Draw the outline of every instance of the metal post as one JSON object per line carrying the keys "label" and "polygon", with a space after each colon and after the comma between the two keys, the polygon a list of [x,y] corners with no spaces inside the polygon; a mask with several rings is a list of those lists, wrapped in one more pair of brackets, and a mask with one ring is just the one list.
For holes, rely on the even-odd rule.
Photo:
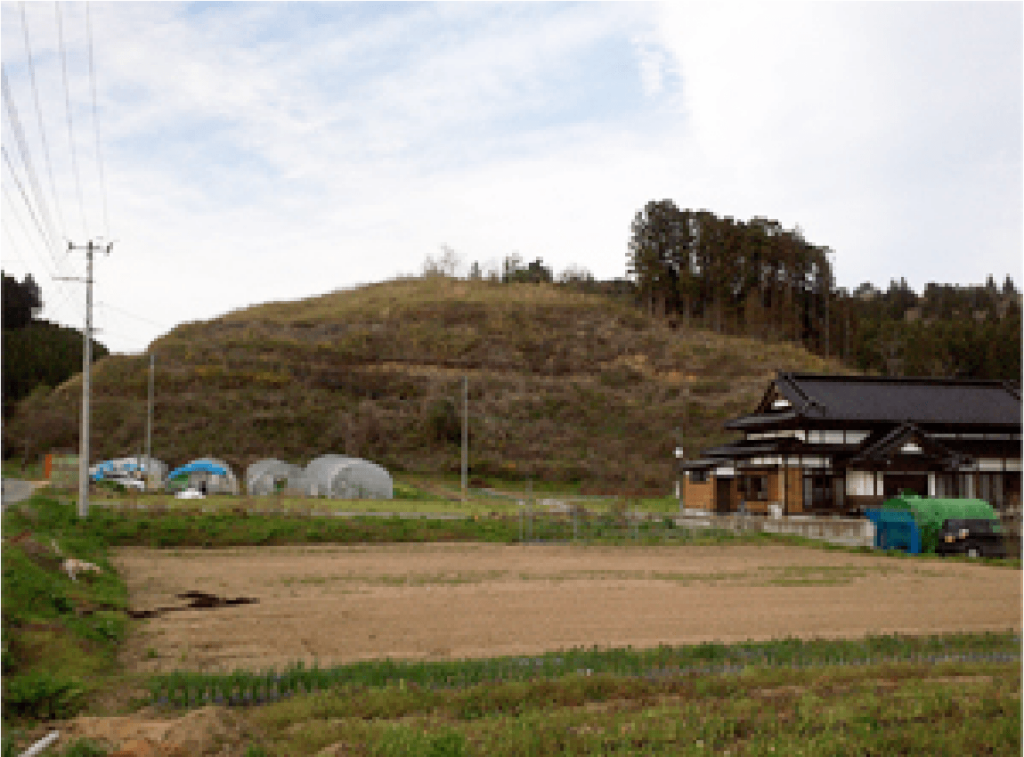
{"label": "metal post", "polygon": [[830,281],[826,280],[825,307],[825,358],[828,360],[830,348],[830,334],[829,309]]}
{"label": "metal post", "polygon": [[149,490],[150,485],[153,481],[153,373],[155,369],[156,354],[151,352],[149,355],[149,397],[148,410],[146,414],[146,489]]}
{"label": "metal post", "polygon": [[532,479],[529,479],[527,489],[527,505],[528,509],[527,524],[527,537],[530,542],[533,538],[533,509],[532,486]]}
{"label": "metal post", "polygon": [[467,454],[468,436],[468,377],[463,376],[463,409],[462,442],[461,477],[462,497],[464,505],[467,498],[467,466],[468,458]]}

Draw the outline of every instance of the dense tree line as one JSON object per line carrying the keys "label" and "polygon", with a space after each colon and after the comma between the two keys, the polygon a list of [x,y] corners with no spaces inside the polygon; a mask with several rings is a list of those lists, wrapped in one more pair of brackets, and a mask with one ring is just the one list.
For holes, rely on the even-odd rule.
{"label": "dense tree line", "polygon": [[[22,283],[2,272],[2,295],[3,321],[2,344],[2,366],[3,420],[9,419],[16,403],[33,392],[55,387],[82,369],[83,336],[81,331],[35,319],[42,305],[39,288],[29,275]],[[108,350],[101,344],[93,341],[93,359],[98,359],[108,354]]]}
{"label": "dense tree line", "polygon": [[996,287],[991,275],[984,286],[963,286],[930,283],[919,296],[902,280],[892,282],[885,292],[863,283],[852,294],[840,289],[836,294],[837,329],[843,336],[839,354],[852,366],[889,375],[925,375],[1020,380],[1022,371],[1021,346],[1022,327],[1020,297],[1011,279],[1007,277],[1001,289]]}
{"label": "dense tree line", "polygon": [[2,295],[2,326],[4,330],[23,328],[31,323],[42,306],[40,289],[30,274],[26,275],[21,283],[14,278],[0,272],[0,295]]}
{"label": "dense tree line", "polygon": [[758,217],[746,222],[726,217],[720,218],[707,211],[680,210],[671,200],[651,201],[633,218],[626,270],[636,283],[638,296],[654,314],[667,316],[686,325],[702,325],[722,333],[740,333],[797,340],[812,347],[826,342],[827,295],[833,283],[827,248],[807,243],[799,229],[787,230],[775,221]]}
{"label": "dense tree line", "polygon": [[633,219],[627,266],[637,303],[681,325],[698,325],[725,333],[797,341],[818,354],[841,358],[853,368],[885,374],[1021,379],[1021,299],[1009,275],[999,288],[991,276],[982,287],[930,283],[919,296],[901,279],[882,292],[866,282],[851,292],[835,286],[826,248],[806,241],[799,229],[787,230],[776,221],[758,217],[745,222],[702,211],[680,210],[671,200],[651,201]]}

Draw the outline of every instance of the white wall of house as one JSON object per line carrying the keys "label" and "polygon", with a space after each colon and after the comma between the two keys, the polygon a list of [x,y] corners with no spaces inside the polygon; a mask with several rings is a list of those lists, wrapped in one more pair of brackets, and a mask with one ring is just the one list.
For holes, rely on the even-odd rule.
{"label": "white wall of house", "polygon": [[[881,495],[883,491],[884,476],[880,473],[848,470],[846,474],[846,492],[847,496],[866,496]],[[873,476],[875,480],[874,487],[872,482]]]}

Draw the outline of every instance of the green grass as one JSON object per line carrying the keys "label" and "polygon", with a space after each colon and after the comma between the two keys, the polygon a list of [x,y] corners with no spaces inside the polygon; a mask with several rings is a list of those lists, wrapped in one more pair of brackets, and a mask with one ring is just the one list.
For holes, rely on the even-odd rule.
{"label": "green grass", "polygon": [[1020,665],[1003,663],[889,664],[854,667],[831,666],[812,669],[749,668],[734,675],[649,679],[608,673],[431,689],[407,681],[380,688],[345,686],[252,710],[251,720],[262,733],[261,745],[267,755],[310,755],[332,744],[345,744],[345,754],[381,755],[454,753],[467,755],[646,754],[938,754],[1018,754],[1020,749]]}
{"label": "green grass", "polygon": [[[475,541],[497,543],[573,543],[619,545],[788,545],[858,554],[883,554],[869,547],[848,547],[793,535],[734,531],[723,529],[677,527],[669,514],[640,521],[629,518],[633,500],[598,500],[595,511],[587,501],[588,514],[574,518],[570,513],[552,514],[535,505],[532,510],[499,502],[445,503],[425,501],[407,503],[421,514],[443,513],[464,516],[454,519],[405,518],[373,516],[381,502],[314,499],[242,498],[217,495],[203,500],[178,500],[162,495],[128,495],[93,500],[89,519],[81,524],[74,518],[69,522],[111,545],[168,547],[181,546],[202,547],[340,543],[396,543],[450,541]],[[884,553],[888,558],[921,561],[970,559],[907,554],[894,550]],[[362,505],[366,515],[342,518],[317,514]],[[35,499],[65,513],[74,512],[74,501],[43,498]],[[1021,559],[984,559],[974,561],[1021,570]],[[402,510],[417,512],[402,502]],[[382,504],[394,507],[394,499]]]}
{"label": "green grass", "polygon": [[[76,524],[73,511],[39,495],[3,514],[5,542],[2,548],[3,644],[3,718],[41,719],[69,716],[80,710],[90,692],[100,689],[116,667],[116,647],[127,631],[126,617],[121,610],[126,606],[127,590],[107,558],[107,546],[102,534]],[[74,583],[60,569],[61,557],[52,549],[55,541],[62,554],[98,564],[103,573],[84,575]]]}
{"label": "green grass", "polygon": [[734,644],[708,643],[678,647],[662,646],[647,649],[619,648],[572,648],[535,656],[420,662],[386,660],[354,663],[325,669],[297,665],[284,670],[236,671],[230,674],[205,674],[182,671],[151,676],[149,683],[151,702],[164,706],[196,707],[211,703],[258,704],[284,699],[296,694],[355,687],[359,689],[415,686],[426,691],[465,689],[479,686],[607,675],[654,681],[686,680],[696,676],[739,674],[762,669],[856,668],[911,663],[938,665],[942,664],[1005,663],[1021,659],[1021,637],[1014,631],[1002,633],[962,634],[931,636],[882,635],[853,640],[813,640],[789,639]]}
{"label": "green grass", "polygon": [[8,460],[3,460],[0,469],[4,478],[22,479],[36,481],[43,479],[43,466],[41,462],[26,462],[16,459],[10,459]]}

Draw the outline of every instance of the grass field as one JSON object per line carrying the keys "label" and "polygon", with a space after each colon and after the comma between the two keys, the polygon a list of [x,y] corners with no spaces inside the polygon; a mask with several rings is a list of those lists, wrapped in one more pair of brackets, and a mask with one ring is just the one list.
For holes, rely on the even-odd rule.
{"label": "grass field", "polygon": [[[195,670],[156,675],[132,673],[118,666],[117,651],[141,627],[124,617],[128,590],[109,559],[112,544],[187,546],[277,543],[336,543],[453,540],[514,543],[519,535],[513,520],[411,521],[262,516],[178,512],[129,514],[96,507],[86,522],[76,520],[73,505],[38,496],[3,514],[3,755],[15,754],[52,726],[66,734],[59,752],[76,756],[109,754],[112,722],[125,734],[190,734],[193,754],[281,755],[768,754],[886,755],[893,754],[1019,754],[1021,750],[1021,629],[999,633],[955,634],[935,637],[887,636],[839,641],[781,639],[747,644],[704,644],[644,649],[574,648],[531,656],[419,662],[375,661],[322,669],[286,667],[257,676],[200,676]],[[105,571],[94,580],[72,583],[59,571],[51,539],[66,553],[98,563]],[[710,534],[692,544],[792,544],[794,540]],[[904,556],[898,562],[930,571],[937,558]],[[79,712],[103,717],[68,721]],[[856,579],[843,573],[838,584]]]}

